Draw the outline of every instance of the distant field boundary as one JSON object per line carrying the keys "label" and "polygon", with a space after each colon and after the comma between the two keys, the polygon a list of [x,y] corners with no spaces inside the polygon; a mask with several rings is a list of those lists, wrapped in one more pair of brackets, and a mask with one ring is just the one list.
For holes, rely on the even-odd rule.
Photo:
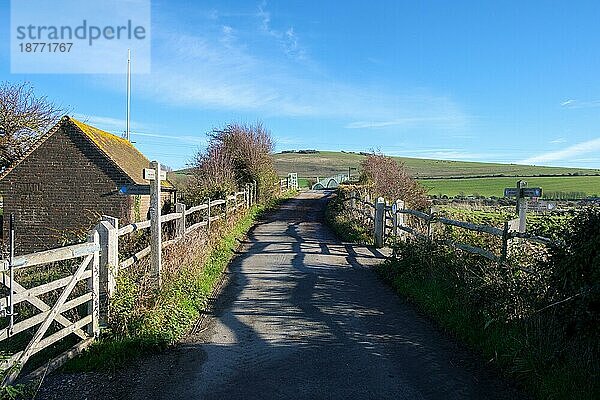
{"label": "distant field boundary", "polygon": [[458,180],[484,178],[542,178],[546,177],[575,178],[579,177],[596,176],[600,176],[600,173],[596,173],[584,174],[578,173],[580,174],[543,174],[525,175],[521,174],[517,175],[495,174],[484,175],[462,176],[449,176],[427,177],[418,177],[417,180],[444,180],[451,179]]}

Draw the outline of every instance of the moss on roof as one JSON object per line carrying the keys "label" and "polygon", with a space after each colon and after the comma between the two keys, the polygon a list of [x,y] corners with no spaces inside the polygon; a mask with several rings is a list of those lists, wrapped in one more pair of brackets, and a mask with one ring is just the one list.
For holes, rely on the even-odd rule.
{"label": "moss on roof", "polygon": [[[150,161],[127,140],[107,132],[86,124],[73,118],[69,117],[69,120],[107,156],[111,160],[127,175],[137,184],[142,185],[148,185],[148,181],[143,179],[143,169],[149,167]],[[162,186],[166,188],[174,188],[168,181],[162,181]]]}

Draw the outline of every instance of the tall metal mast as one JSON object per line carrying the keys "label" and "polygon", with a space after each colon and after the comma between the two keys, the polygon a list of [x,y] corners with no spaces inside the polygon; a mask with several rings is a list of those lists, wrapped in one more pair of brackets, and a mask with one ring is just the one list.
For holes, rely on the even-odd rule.
{"label": "tall metal mast", "polygon": [[131,64],[130,49],[128,49],[127,73],[127,101],[126,124],[126,139],[130,142],[130,114],[131,92]]}

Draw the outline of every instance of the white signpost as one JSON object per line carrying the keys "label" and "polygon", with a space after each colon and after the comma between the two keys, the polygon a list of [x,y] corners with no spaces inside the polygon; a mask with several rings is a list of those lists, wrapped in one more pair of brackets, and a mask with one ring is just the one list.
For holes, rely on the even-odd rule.
{"label": "white signpost", "polygon": [[[161,244],[162,240],[161,235],[161,181],[166,179],[166,172],[161,170],[160,162],[152,161],[149,168],[143,170],[143,178],[150,181],[150,214],[151,226],[150,224],[151,241],[150,245],[151,249],[151,269],[153,274],[156,278],[160,287],[161,283],[161,269],[162,259]],[[158,174],[159,179],[155,179]]]}
{"label": "white signpost", "polygon": [[[151,168],[145,168],[143,171],[143,179],[146,180],[155,180],[156,174],[156,173],[155,169]],[[166,171],[161,170],[159,174],[160,176],[160,180],[166,180]]]}
{"label": "white signpost", "polygon": [[527,182],[520,180],[517,183],[516,188],[504,188],[504,197],[516,197],[517,200],[516,211],[519,217],[518,231],[522,233],[526,232],[526,221],[527,205],[526,198],[531,197],[538,198],[542,196],[542,188],[537,187],[535,188],[527,188]]}

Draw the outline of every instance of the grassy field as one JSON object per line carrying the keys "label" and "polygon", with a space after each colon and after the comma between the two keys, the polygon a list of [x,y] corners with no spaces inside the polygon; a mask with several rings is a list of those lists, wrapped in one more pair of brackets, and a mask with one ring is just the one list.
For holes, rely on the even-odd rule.
{"label": "grassy field", "polygon": [[[517,179],[526,179],[530,187],[539,186],[543,188],[545,193],[556,192],[570,193],[575,192],[584,193],[589,196],[600,195],[600,169],[586,169],[519,165],[509,164],[469,162],[395,157],[397,161],[403,163],[414,178],[441,178],[439,179],[421,179],[421,183],[429,189],[429,194],[453,196],[461,195],[503,196],[504,187],[514,187]],[[365,159],[364,155],[356,153],[321,151],[315,154],[279,153],[273,155],[275,167],[279,176],[285,176],[290,172],[298,173],[300,187],[309,187],[309,180],[314,182],[316,176],[321,178],[348,172],[348,167],[353,168],[350,173],[354,176],[359,174],[360,163]],[[176,187],[181,188],[190,177],[188,169],[169,173],[169,178]],[[469,179],[447,179],[453,177]]]}
{"label": "grassy field", "polygon": [[[509,164],[469,162],[395,157],[397,161],[404,163],[412,176],[419,178],[426,178],[471,177],[500,175],[509,176],[563,175],[600,175],[600,169],[581,169],[573,168],[532,166]],[[290,172],[297,172],[299,177],[310,178],[331,176],[348,171],[348,167],[357,169],[366,156],[355,153],[321,151],[315,154],[279,153],[274,155],[275,166],[279,175],[283,176]],[[351,174],[357,174],[359,170],[353,170]]]}
{"label": "grassy field", "polygon": [[[450,196],[465,195],[467,196],[474,195],[503,197],[503,188],[510,187],[515,187],[518,177],[489,177],[485,178],[453,179],[442,179],[420,180],[420,183],[428,189],[430,195],[443,195]],[[600,176],[561,176],[557,177],[526,177],[520,178],[527,181],[529,187],[542,187],[544,193],[550,195],[554,192],[573,193],[584,193],[588,196],[600,196]]]}

